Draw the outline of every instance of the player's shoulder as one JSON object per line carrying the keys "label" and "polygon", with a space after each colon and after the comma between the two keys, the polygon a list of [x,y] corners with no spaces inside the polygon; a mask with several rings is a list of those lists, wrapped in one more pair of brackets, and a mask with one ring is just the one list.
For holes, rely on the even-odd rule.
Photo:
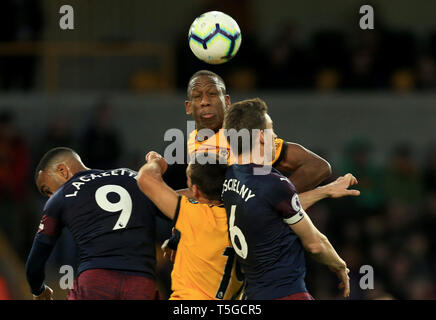
{"label": "player's shoulder", "polygon": [[138,173],[138,172],[132,169],[123,167],[124,168],[119,168],[108,170],[112,175],[123,176],[136,177]]}
{"label": "player's shoulder", "polygon": [[64,204],[64,194],[65,184],[64,184],[52,195],[49,197],[44,206],[43,211],[47,213],[48,212],[56,212],[61,210]]}
{"label": "player's shoulder", "polygon": [[81,175],[76,178],[80,179],[81,176],[84,176],[88,178],[91,177],[92,179],[98,177],[120,176],[122,177],[126,176],[127,177],[134,177],[137,175],[137,171],[133,170],[129,168],[122,167],[122,168],[107,169],[105,170],[99,169],[95,169],[84,171],[82,175]]}
{"label": "player's shoulder", "polygon": [[263,175],[253,175],[256,184],[260,186],[263,193],[271,195],[292,194],[296,193],[295,187],[290,180],[274,168],[269,167],[269,168],[270,172]]}
{"label": "player's shoulder", "polygon": [[293,184],[290,180],[276,169],[274,168],[273,167],[270,176],[269,174],[271,181],[272,181],[286,187],[286,189],[290,189],[294,192],[296,192],[295,186]]}
{"label": "player's shoulder", "polygon": [[278,170],[271,166],[252,165],[251,168],[251,178],[257,181],[262,182],[262,184],[269,183],[279,183],[286,182],[291,183],[289,179],[279,172]]}
{"label": "player's shoulder", "polygon": [[189,198],[183,195],[180,199],[180,209],[182,210],[194,212],[195,211],[202,211],[207,210],[214,207],[219,207],[199,202],[195,199]]}
{"label": "player's shoulder", "polygon": [[183,207],[189,207],[193,208],[198,207],[202,207],[200,206],[204,205],[194,199],[187,197],[183,195],[181,196],[180,197],[180,205]]}
{"label": "player's shoulder", "polygon": [[[194,199],[189,198],[185,196],[181,196],[179,207],[177,214],[179,220],[180,215],[185,217],[181,219],[193,220],[189,223],[193,224],[195,219],[195,224],[204,223],[203,218],[208,217],[213,219],[220,218],[225,218],[227,217],[224,205],[213,205],[199,202]],[[206,219],[206,221],[211,221],[210,219]]]}

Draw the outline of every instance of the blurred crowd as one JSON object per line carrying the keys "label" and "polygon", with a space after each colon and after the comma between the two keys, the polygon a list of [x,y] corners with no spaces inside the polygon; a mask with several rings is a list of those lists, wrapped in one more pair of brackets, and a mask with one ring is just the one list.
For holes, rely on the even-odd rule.
{"label": "blurred crowd", "polygon": [[[436,143],[429,146],[423,159],[418,158],[412,145],[400,143],[387,153],[385,162],[381,165],[376,164],[370,142],[360,138],[355,138],[345,147],[343,161],[333,165],[334,177],[350,172],[356,176],[359,181],[357,188],[361,191],[361,196],[355,198],[331,199],[318,203],[307,211],[312,219],[328,237],[339,253],[348,264],[350,271],[352,299],[436,299],[436,278],[433,271],[436,267],[436,239],[434,232],[436,225]],[[318,265],[309,262],[309,268],[307,280],[314,296],[319,299],[333,299],[338,297],[337,281],[331,273]],[[365,274],[360,268],[365,265],[371,266],[374,272],[374,290],[362,290],[361,281]]]}
{"label": "blurred crowd", "polygon": [[[340,254],[348,264],[351,271],[352,299],[436,299],[436,278],[433,271],[436,267],[436,238],[433,233],[436,228],[436,143],[428,147],[424,158],[417,157],[417,152],[412,145],[400,143],[385,154],[385,162],[380,165],[374,161],[371,143],[363,138],[354,138],[344,148],[342,160],[332,164],[333,170],[332,179],[351,171],[359,181],[357,189],[361,190],[361,196],[356,198],[332,199],[323,200],[307,211],[322,232],[326,234]],[[68,123],[57,118],[45,132],[40,133],[39,143],[31,146],[28,138],[21,134],[14,122],[13,111],[2,111],[0,115],[0,298],[25,298],[13,284],[19,282],[23,283],[24,272],[23,265],[30,250],[45,199],[39,195],[34,184],[33,170],[43,153],[55,146],[69,146],[75,148],[81,155],[85,164],[90,167],[103,169],[123,166],[138,169],[141,161],[141,156],[133,163],[123,163],[122,135],[115,129],[111,108],[105,101],[100,101],[88,123],[77,136],[72,132]],[[313,296],[318,299],[337,299],[340,292],[337,288],[337,279],[326,268],[308,260],[307,284]],[[65,232],[48,266],[48,276],[59,277],[57,271],[61,264],[76,264],[75,247],[71,237]],[[170,280],[171,264],[163,259],[158,248],[158,271],[162,296],[167,297],[170,291]],[[374,290],[362,290],[359,285],[362,276],[359,272],[362,265],[372,266],[374,273]],[[162,220],[158,223],[159,229],[156,248],[170,235],[170,223]],[[173,171],[167,182],[177,188],[185,185],[183,169]],[[18,263],[18,268],[10,263],[15,259]]]}
{"label": "blurred crowd", "polygon": [[[428,30],[420,35],[407,29],[395,28],[384,23],[382,13],[377,11],[374,30],[362,30],[358,28],[359,15],[357,8],[353,18],[357,23],[348,29],[342,29],[327,27],[312,31],[301,40],[301,30],[297,22],[284,21],[276,27],[271,36],[267,37],[257,27],[252,1],[211,0],[200,2],[197,8],[192,8],[192,15],[187,16],[186,28],[176,28],[173,41],[166,44],[175,49],[174,60],[174,83],[166,83],[163,87],[185,90],[186,82],[195,70],[208,68],[224,77],[232,90],[252,90],[261,89],[278,90],[315,89],[323,91],[342,90],[392,90],[403,91],[436,89],[436,31]],[[224,65],[206,65],[195,57],[188,46],[186,32],[194,16],[210,10],[219,10],[231,14],[243,31],[242,45],[236,57]],[[29,42],[43,40],[44,26],[50,23],[46,19],[42,5],[40,1],[5,0],[0,2],[0,42]],[[36,72],[43,61],[36,56],[25,55],[0,56],[0,90],[18,89],[23,90],[33,90],[37,87]],[[120,89],[142,90],[146,91],[159,88],[159,73],[149,73],[155,75],[143,84],[137,83],[146,63],[138,65],[128,81]],[[106,89],[102,81],[100,90]],[[66,83],[63,89],[70,89]],[[118,72],[114,66],[113,73]],[[130,39],[135,42],[141,39]]]}
{"label": "blurred crowd", "polygon": [[[436,89],[436,32],[422,38],[408,31],[391,29],[378,24],[375,30],[355,30],[351,32],[346,30],[326,29],[314,33],[306,43],[299,42],[298,26],[286,21],[279,28],[269,43],[262,43],[255,33],[244,33],[240,52],[226,65],[209,67],[227,79],[231,88],[239,90],[255,90],[260,88],[271,90],[315,90],[323,91],[346,90],[387,90],[404,91]],[[181,90],[185,85],[182,79],[186,79],[193,69],[204,68],[203,64],[194,57],[185,43],[180,43],[178,50],[178,86]]]}
{"label": "blurred crowd", "polygon": [[[356,8],[355,13],[349,12],[356,24],[346,29],[327,27],[314,31],[302,41],[301,29],[298,23],[293,21],[282,21],[269,39],[264,39],[257,25],[251,0],[233,1],[229,0],[211,1],[197,12],[200,13],[212,10],[229,11],[242,30],[242,44],[236,56],[226,64],[208,67],[213,71],[223,76],[230,88],[238,90],[315,90],[325,91],[342,90],[388,90],[403,91],[436,89],[436,31],[432,30],[420,35],[405,28],[395,28],[384,23],[382,12],[374,5],[375,14],[374,30],[361,30],[357,24],[361,16]],[[184,90],[185,80],[190,77],[192,70],[203,69],[205,65],[194,57],[186,43],[185,37],[179,36],[180,41],[177,50],[177,87]]]}

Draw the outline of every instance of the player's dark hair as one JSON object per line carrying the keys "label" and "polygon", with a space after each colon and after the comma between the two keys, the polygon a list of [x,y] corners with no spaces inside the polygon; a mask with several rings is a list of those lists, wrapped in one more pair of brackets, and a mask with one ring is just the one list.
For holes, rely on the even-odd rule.
{"label": "player's dark hair", "polygon": [[[214,153],[202,152],[197,152],[191,157],[190,170],[190,176],[192,185],[197,185],[200,190],[208,200],[216,200],[221,201],[221,194],[227,168],[227,160]],[[205,162],[205,164],[200,164]]]}
{"label": "player's dark hair", "polygon": [[34,178],[36,183],[38,177],[38,173],[42,170],[44,170],[59,156],[65,154],[73,154],[71,155],[77,154],[73,149],[66,147],[57,147],[50,150],[44,154],[37,166],[35,170],[35,173]]}
{"label": "player's dark hair", "polygon": [[200,76],[207,76],[213,78],[217,78],[218,80],[222,85],[223,90],[223,94],[226,94],[226,88],[224,80],[217,74],[211,71],[207,70],[201,70],[199,71],[198,71],[192,75],[188,82],[187,92],[187,96],[189,100],[190,99],[191,89],[191,84],[192,80]]}
{"label": "player's dark hair", "polygon": [[257,129],[262,130],[266,128],[266,118],[265,116],[268,111],[266,103],[260,98],[254,98],[237,102],[231,105],[226,111],[223,123],[223,128],[227,130],[227,139],[230,144],[230,136],[228,131],[232,129],[236,130],[236,132],[240,132],[241,129],[247,129],[250,134],[250,141],[248,150],[243,149],[244,145],[241,136],[237,135],[237,146],[231,144],[232,151],[238,155],[252,150],[252,130]]}

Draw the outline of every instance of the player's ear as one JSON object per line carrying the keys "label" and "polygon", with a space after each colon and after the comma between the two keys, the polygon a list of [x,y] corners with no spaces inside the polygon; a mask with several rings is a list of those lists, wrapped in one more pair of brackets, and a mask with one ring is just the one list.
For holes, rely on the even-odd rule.
{"label": "player's ear", "polygon": [[68,169],[66,165],[62,163],[59,163],[56,170],[57,175],[63,179],[66,180],[69,178],[69,173]]}
{"label": "player's ear", "polygon": [[230,106],[231,102],[230,96],[227,94],[225,96],[225,100],[226,108],[228,108]]}
{"label": "player's ear", "polygon": [[192,185],[192,190],[194,198],[197,200],[202,196],[202,194],[197,185],[193,184],[195,185]]}
{"label": "player's ear", "polygon": [[185,104],[186,114],[188,115],[192,114],[191,106],[191,102],[187,100],[186,99]]}
{"label": "player's ear", "polygon": [[265,142],[264,130],[259,130],[259,140],[261,144],[264,144]]}

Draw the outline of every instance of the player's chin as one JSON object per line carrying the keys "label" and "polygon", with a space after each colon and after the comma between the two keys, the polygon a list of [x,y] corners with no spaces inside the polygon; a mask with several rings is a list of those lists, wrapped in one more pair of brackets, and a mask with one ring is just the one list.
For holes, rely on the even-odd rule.
{"label": "player's chin", "polygon": [[205,117],[201,117],[201,122],[202,126],[215,131],[221,127],[221,124],[217,116],[215,115],[211,116]]}

